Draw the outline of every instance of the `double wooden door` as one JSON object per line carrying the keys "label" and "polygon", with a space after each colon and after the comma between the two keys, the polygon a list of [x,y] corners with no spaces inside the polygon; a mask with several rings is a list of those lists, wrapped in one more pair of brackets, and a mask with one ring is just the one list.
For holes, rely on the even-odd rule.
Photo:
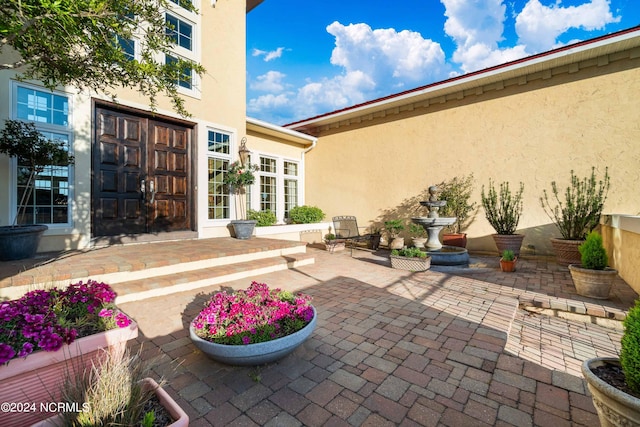
{"label": "double wooden door", "polygon": [[193,129],[188,126],[104,107],[96,107],[94,121],[95,134],[93,140],[92,165],[92,226],[94,236],[135,235],[139,234],[191,230],[193,221],[192,217],[194,209],[191,187],[192,178],[190,149]]}

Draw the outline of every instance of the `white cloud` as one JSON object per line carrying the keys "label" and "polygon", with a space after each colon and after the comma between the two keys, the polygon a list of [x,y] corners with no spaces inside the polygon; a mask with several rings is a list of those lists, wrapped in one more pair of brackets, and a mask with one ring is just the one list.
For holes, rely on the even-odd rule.
{"label": "white cloud", "polygon": [[572,28],[579,28],[589,31],[603,28],[607,24],[621,21],[619,17],[614,17],[610,8],[610,0],[593,0],[578,6],[561,7],[561,2],[547,6],[542,5],[539,0],[530,0],[516,18],[516,30],[519,37],[519,42],[527,46],[527,50],[538,52],[550,49],[557,45],[557,37]]}
{"label": "white cloud", "polygon": [[284,47],[278,47],[276,50],[272,51],[266,51],[253,48],[252,52],[252,56],[264,56],[264,62],[268,62],[281,57],[285,49]]}
{"label": "white cloud", "polygon": [[285,87],[282,82],[286,75],[280,72],[276,71],[270,71],[260,76],[258,76],[255,82],[250,83],[250,89],[259,91],[268,92],[278,92],[283,91]]}
{"label": "white cloud", "polygon": [[561,7],[561,0],[557,0],[549,6],[542,5],[539,0],[529,0],[520,13],[515,13],[515,26],[519,39],[515,46],[504,48],[499,47],[499,43],[503,41],[504,23],[506,19],[506,8],[504,0],[440,0],[445,7],[446,20],[444,30],[453,39],[457,46],[451,60],[460,65],[460,69],[466,73],[512,61],[536,53],[548,50],[558,46],[557,38],[571,28],[581,28],[587,30],[602,29],[607,23],[618,22],[620,18],[613,17],[610,8],[610,0],[592,0],[578,6]]}

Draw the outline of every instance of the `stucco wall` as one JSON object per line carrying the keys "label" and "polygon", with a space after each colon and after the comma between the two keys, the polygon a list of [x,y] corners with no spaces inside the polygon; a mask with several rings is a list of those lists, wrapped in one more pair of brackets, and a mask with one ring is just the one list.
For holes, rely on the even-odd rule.
{"label": "stucco wall", "polygon": [[[317,147],[307,155],[307,202],[323,209],[329,215],[356,215],[361,226],[376,224],[395,218],[405,219],[428,212],[417,203],[426,199],[428,186],[459,175],[473,173],[477,181],[472,198],[480,204],[481,187],[492,180],[498,183],[507,180],[515,190],[520,180],[524,183],[524,210],[518,230],[526,235],[523,245],[524,253],[546,254],[552,252],[548,238],[560,235],[541,207],[539,199],[545,189],[550,190],[551,181],[556,180],[563,191],[568,184],[572,168],[579,177],[587,176],[594,165],[600,178],[608,165],[611,178],[611,188],[604,212],[637,214],[639,210],[636,184],[640,178],[640,101],[635,94],[640,93],[640,59],[632,54],[624,59],[581,68],[578,72],[558,72],[505,85],[492,90],[465,90],[463,97],[448,97],[445,102],[390,115],[375,115],[355,124],[341,124],[337,128],[320,131]],[[493,231],[480,208],[474,221],[467,230],[470,250],[497,252],[490,236]]]}
{"label": "stucco wall", "polygon": [[[235,143],[244,136],[246,119],[245,82],[244,76],[246,72],[245,45],[246,2],[218,2],[215,7],[204,1],[200,7],[200,26],[202,37],[200,41],[201,61],[207,72],[201,79],[202,92],[200,97],[185,96],[185,106],[192,116],[188,119],[194,123],[196,131],[195,139],[197,160],[196,188],[206,189],[207,171],[205,154],[207,150],[207,126],[232,133]],[[92,97],[110,101],[111,98],[86,93],[78,94],[71,88],[59,88],[70,97],[72,104],[71,117],[74,132],[73,141],[75,160],[73,187],[72,225],[53,226],[45,233],[38,251],[47,251],[82,248],[90,245],[91,215],[90,206],[91,198],[91,139]],[[4,156],[0,156],[0,226],[10,223],[11,209],[10,188],[11,184],[10,161]],[[207,215],[207,190],[196,193],[196,208],[198,212],[197,231],[202,235],[230,235],[226,227],[200,220]],[[11,111],[11,83],[15,73],[5,70],[0,72],[0,121],[10,117]],[[118,101],[121,105],[149,111],[148,100],[131,89],[118,89],[116,93]],[[157,101],[157,114],[178,118],[167,98],[160,96]]]}
{"label": "stucco wall", "polygon": [[603,218],[601,229],[603,240],[609,256],[609,263],[611,267],[617,269],[620,277],[638,293],[640,293],[640,256],[640,216],[634,216],[608,215]]}

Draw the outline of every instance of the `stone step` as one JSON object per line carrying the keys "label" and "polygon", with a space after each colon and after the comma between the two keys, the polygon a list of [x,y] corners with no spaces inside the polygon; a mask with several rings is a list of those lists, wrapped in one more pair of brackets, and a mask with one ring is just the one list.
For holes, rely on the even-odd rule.
{"label": "stone step", "polygon": [[265,274],[315,263],[314,255],[305,253],[292,254],[258,259],[236,263],[231,263],[195,270],[191,270],[160,276],[151,277],[112,284],[113,288],[118,295],[116,302],[118,304],[177,293],[220,284],[239,279],[254,277]]}

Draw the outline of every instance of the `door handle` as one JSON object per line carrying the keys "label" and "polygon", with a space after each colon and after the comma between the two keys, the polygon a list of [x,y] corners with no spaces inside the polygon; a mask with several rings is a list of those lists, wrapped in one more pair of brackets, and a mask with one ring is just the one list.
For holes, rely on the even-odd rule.
{"label": "door handle", "polygon": [[140,186],[141,198],[143,201],[145,198],[146,188],[146,184],[145,179],[142,179],[141,182]]}
{"label": "door handle", "polygon": [[151,193],[151,198],[150,203],[153,203],[155,198],[155,192],[156,194],[155,188],[155,184],[154,180],[150,180],[149,183],[149,189]]}

